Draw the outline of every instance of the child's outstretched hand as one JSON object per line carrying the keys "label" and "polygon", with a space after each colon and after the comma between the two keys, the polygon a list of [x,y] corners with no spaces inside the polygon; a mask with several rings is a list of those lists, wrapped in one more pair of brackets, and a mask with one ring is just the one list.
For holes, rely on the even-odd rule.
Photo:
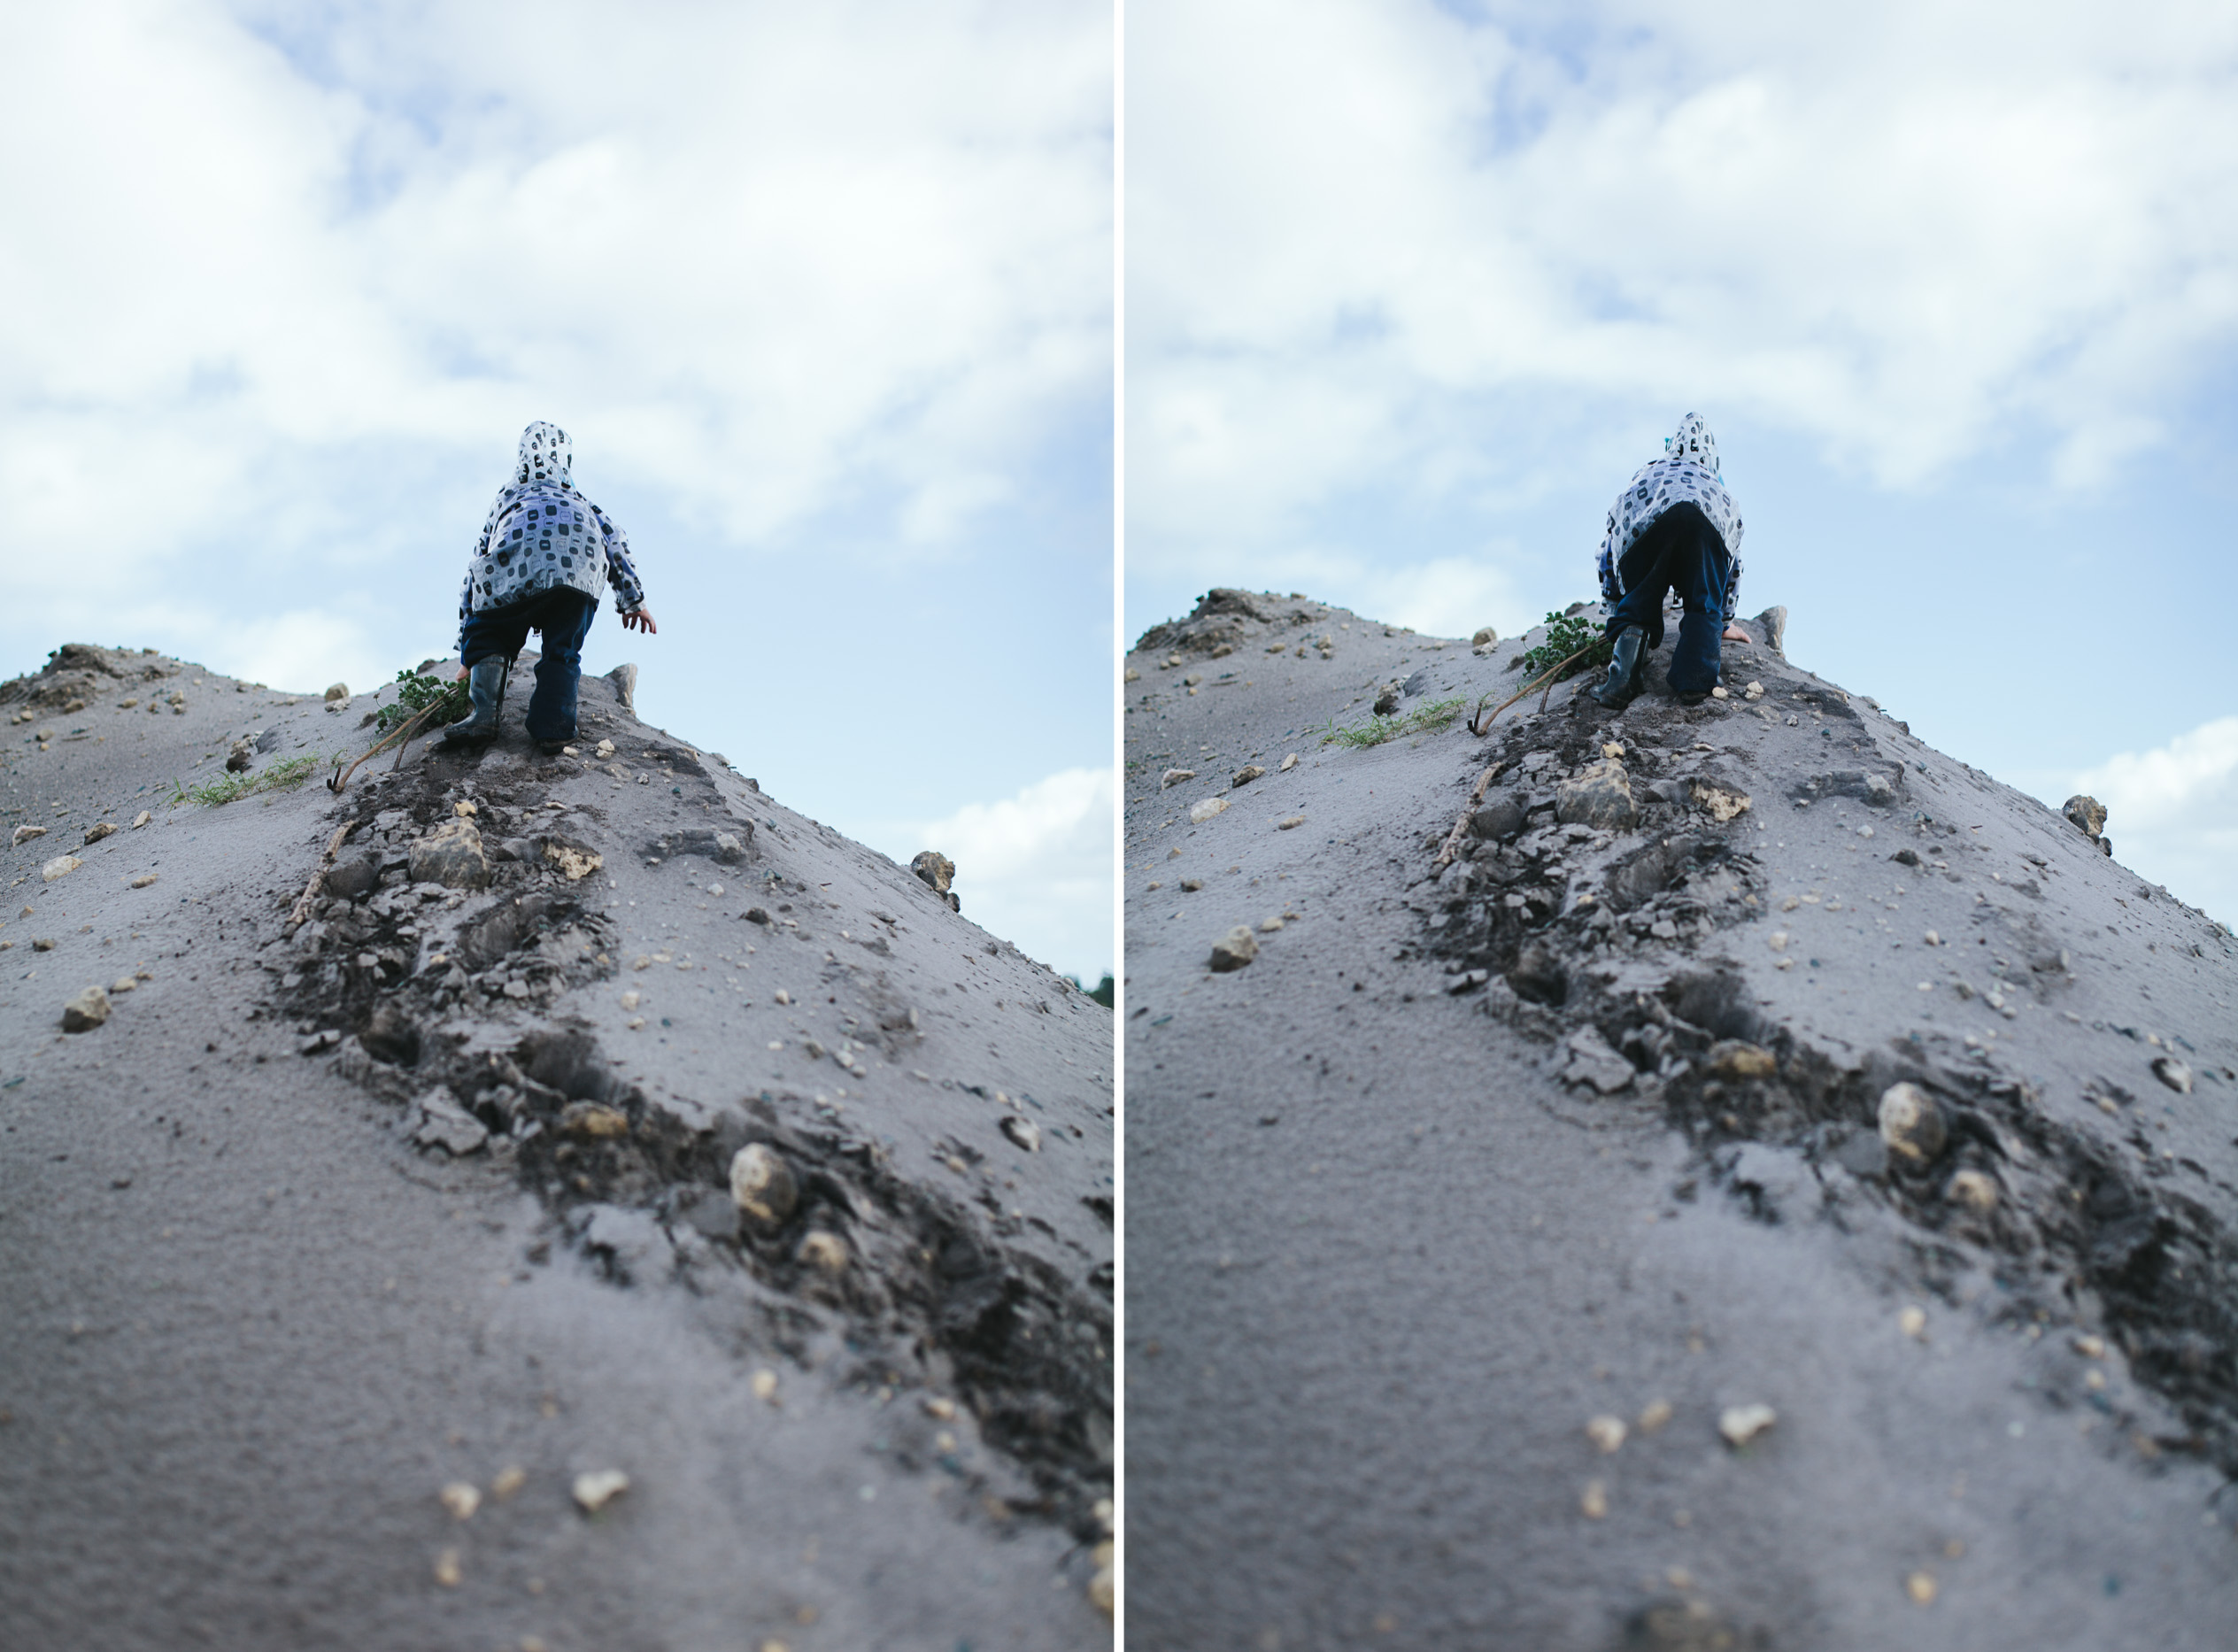
{"label": "child's outstretched hand", "polygon": [[640,608],[620,616],[625,629],[641,629],[648,635],[657,634],[657,626],[649,609]]}

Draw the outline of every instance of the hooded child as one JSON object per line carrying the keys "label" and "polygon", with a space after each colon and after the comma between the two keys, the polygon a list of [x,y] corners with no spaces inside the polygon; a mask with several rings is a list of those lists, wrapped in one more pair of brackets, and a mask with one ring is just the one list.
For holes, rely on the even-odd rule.
{"label": "hooded child", "polygon": [[657,633],[621,530],[574,485],[571,444],[566,431],[541,420],[528,426],[521,437],[515,474],[497,496],[470,559],[460,604],[460,677],[469,683],[470,715],[444,730],[444,746],[481,744],[498,734],[498,693],[507,665],[519,654],[531,629],[541,634],[542,648],[525,722],[529,735],[547,754],[575,737],[582,647],[597,610],[598,595],[611,582],[623,627]]}
{"label": "hooded child", "polygon": [[1698,703],[1717,684],[1721,668],[1721,637],[1748,642],[1749,635],[1732,623],[1741,567],[1737,553],[1744,529],[1736,504],[1722,482],[1716,440],[1701,415],[1690,412],[1665,444],[1666,454],[1638,471],[1610,508],[1597,564],[1603,598],[1611,610],[1605,631],[1616,638],[1609,677],[1591,691],[1602,705],[1618,709],[1639,693],[1645,657],[1663,644],[1664,595],[1675,590],[1685,605],[1667,679],[1681,703]]}

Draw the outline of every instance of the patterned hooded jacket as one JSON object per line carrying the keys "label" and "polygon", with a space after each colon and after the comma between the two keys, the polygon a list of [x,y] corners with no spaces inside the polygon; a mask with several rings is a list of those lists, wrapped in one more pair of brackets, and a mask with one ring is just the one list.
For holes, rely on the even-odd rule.
{"label": "patterned hooded jacket", "polygon": [[496,498],[469,561],[460,606],[461,635],[468,617],[558,586],[573,587],[596,599],[611,580],[619,613],[629,614],[642,606],[644,594],[629,558],[626,535],[575,486],[571,479],[572,444],[563,429],[541,421],[528,425],[521,438],[516,475]]}
{"label": "patterned hooded jacket", "polygon": [[1719,462],[1714,436],[1699,413],[1688,413],[1673,437],[1666,438],[1666,456],[1640,469],[1611,506],[1597,561],[1602,598],[1612,608],[1624,594],[1621,581],[1621,560],[1659,516],[1672,506],[1687,501],[1695,504],[1721,537],[1733,563],[1726,595],[1727,613],[1717,617],[1729,620],[1736,601],[1741,567],[1738,552],[1744,528],[1738,508],[1718,477]]}

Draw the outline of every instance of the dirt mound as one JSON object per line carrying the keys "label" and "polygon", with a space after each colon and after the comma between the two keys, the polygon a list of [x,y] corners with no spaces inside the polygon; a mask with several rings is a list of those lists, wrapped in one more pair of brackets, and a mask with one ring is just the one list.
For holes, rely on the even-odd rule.
{"label": "dirt mound", "polygon": [[[1643,697],[1610,714],[1573,678],[1470,734],[1467,715],[1509,699],[1542,633],[1477,650],[1308,602],[1252,599],[1146,632],[1127,684],[1131,1614],[1146,1633],[1308,1640],[1401,1631],[1422,1645],[1636,1645],[1649,1621],[1711,1625],[1727,1643],[1966,1644],[2082,1630],[2204,1646],[2232,1596],[2230,1477],[2238,1457],[2238,1056],[2230,934],[2112,861],[2088,829],[1930,749],[1873,704],[1787,662],[1768,635],[1726,649],[1725,696],[1681,706],[1651,659]],[[1248,1537],[1248,1559],[1208,1569],[1202,1506]],[[1222,970],[1214,951],[1239,925],[1257,939],[1247,966]],[[1762,1405],[1777,1424],[1733,1445],[1725,1414]],[[2118,1538],[2083,1511],[2117,1499],[2132,1512]]]}
{"label": "dirt mound", "polygon": [[[0,991],[0,1107],[25,1156],[0,1208],[43,1262],[17,1270],[19,1313],[94,1255],[78,1316],[131,1322],[158,1278],[200,1280],[215,1302],[190,1323],[96,1347],[93,1385],[64,1375],[76,1344],[19,1339],[0,1367],[0,1402],[42,1431],[135,1463],[248,1395],[245,1458],[217,1435],[188,1472],[243,1511],[242,1529],[289,1578],[329,1579],[344,1560],[390,1577],[370,1594],[271,1586],[225,1565],[196,1567],[191,1507],[127,1516],[130,1487],[81,1475],[11,1533],[1,1588],[57,1641],[165,1644],[200,1611],[237,1625],[278,1609],[293,1625],[350,1620],[369,1645],[519,1638],[524,1582],[580,1633],[691,1644],[781,1634],[817,1615],[863,1643],[930,1631],[992,1645],[1087,1644],[1108,1631],[1088,1598],[1112,1486],[1112,1077],[1110,1012],[972,923],[909,871],[786,808],[721,760],[637,722],[621,680],[586,680],[576,745],[540,755],[509,697],[498,740],[466,755],[415,745],[362,767],[338,797],[318,782],[369,743],[393,691],[335,701],[259,691],[174,660],[70,649],[6,703],[84,702],[79,720],[19,740],[5,776],[12,818],[49,829],[12,846],[5,870],[27,911],[0,929],[17,969]],[[516,1505],[504,1455],[446,1470],[487,1489],[454,1537],[417,1440],[438,1455],[503,1447],[528,1473]],[[76,1415],[77,1398],[127,1381],[109,1359],[197,1372],[129,1414]],[[782,1164],[791,1198],[764,1219],[733,1195],[733,1163],[749,1148]],[[634,1488],[582,1532],[572,1477],[621,1463]],[[117,979],[105,1026],[65,1034],[58,1020],[69,991]],[[39,1191],[82,1165],[107,1177],[109,1209]],[[270,1301],[319,1353],[248,1330]],[[401,1318],[363,1309],[420,1274],[430,1276]],[[240,1463],[282,1464],[286,1490],[232,1485]],[[54,843],[85,839],[77,867],[44,881]],[[112,1587],[118,1565],[165,1586]]]}

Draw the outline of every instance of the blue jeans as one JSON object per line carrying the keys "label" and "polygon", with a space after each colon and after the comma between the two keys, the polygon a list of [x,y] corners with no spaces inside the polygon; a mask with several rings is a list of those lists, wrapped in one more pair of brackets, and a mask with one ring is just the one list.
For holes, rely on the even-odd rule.
{"label": "blue jeans", "polygon": [[573,740],[576,732],[581,650],[597,612],[597,599],[569,586],[539,591],[500,607],[470,615],[464,630],[461,663],[467,668],[487,658],[516,659],[532,629],[542,635],[541,656],[536,669],[536,681],[525,719],[530,737],[546,742]]}
{"label": "blue jeans", "polygon": [[1625,593],[1606,623],[1611,637],[1633,625],[1646,631],[1646,652],[1660,647],[1663,636],[1663,608],[1665,592],[1676,590],[1686,605],[1668,676],[1674,693],[1705,693],[1717,683],[1721,668],[1721,636],[1731,599],[1733,560],[1718,533],[1696,505],[1684,501],[1661,514],[1621,560],[1617,576]]}

